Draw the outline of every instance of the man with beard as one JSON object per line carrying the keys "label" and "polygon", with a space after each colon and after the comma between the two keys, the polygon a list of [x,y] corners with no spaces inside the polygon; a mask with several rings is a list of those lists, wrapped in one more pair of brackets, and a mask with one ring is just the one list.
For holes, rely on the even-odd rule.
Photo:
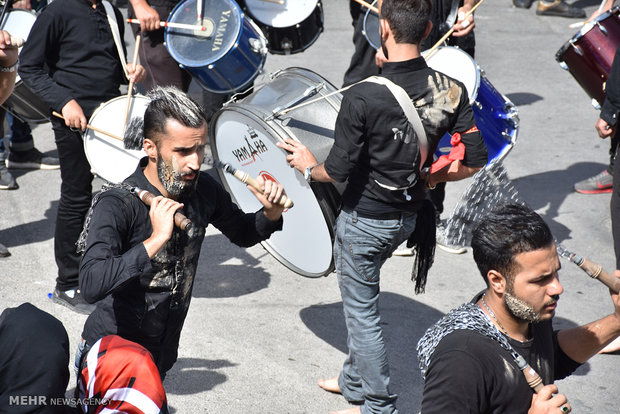
{"label": "man with beard", "polygon": [[[552,382],[566,377],[620,334],[620,298],[618,294],[611,294],[615,313],[589,324],[571,329],[553,331],[552,321],[559,296],[563,291],[558,274],[560,266],[555,244],[550,229],[538,214],[524,206],[512,204],[500,207],[482,219],[474,231],[471,245],[476,263],[488,287],[470,302],[450,312],[426,332],[418,344],[418,355],[425,380],[421,414],[453,412],[482,413],[530,413],[567,412],[561,409],[570,410],[565,397]],[[522,356],[540,376],[545,386],[535,395],[515,361],[515,352]]]}
{"label": "man with beard", "polygon": [[[210,176],[200,171],[207,140],[207,125],[203,109],[187,95],[174,87],[156,87],[147,95],[150,99],[143,120],[133,119],[126,133],[126,140],[142,141],[147,156],[141,160],[135,172],[118,187],[104,191],[95,197],[79,245],[85,251],[80,266],[80,286],[84,299],[98,305],[85,324],[76,360],[78,364],[84,350],[106,335],[117,335],[146,347],[152,354],[163,379],[176,360],[180,333],[190,304],[192,287],[206,226],[212,224],[237,245],[247,247],[266,239],[275,231],[281,229],[283,207],[272,202],[284,194],[281,184],[257,178],[264,191],[263,195],[248,187],[265,207],[255,213],[245,214],[232,201],[225,189]],[[180,209],[194,225],[188,233],[174,226],[174,213]],[[149,209],[131,190],[136,186],[157,196]]]}

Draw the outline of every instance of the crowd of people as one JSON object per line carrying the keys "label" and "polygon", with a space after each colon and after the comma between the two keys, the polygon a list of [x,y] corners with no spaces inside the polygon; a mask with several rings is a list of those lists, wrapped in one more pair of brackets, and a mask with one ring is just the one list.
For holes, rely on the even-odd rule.
{"label": "crowd of people", "polygon": [[[0,314],[0,410],[9,406],[8,412],[169,412],[163,381],[177,360],[181,332],[189,308],[205,230],[211,224],[236,245],[249,248],[282,230],[286,218],[278,201],[286,192],[280,183],[257,177],[260,191],[248,186],[262,207],[257,212],[243,212],[220,183],[199,169],[204,160],[210,112],[187,94],[191,77],[171,58],[163,44],[163,30],[159,24],[179,1],[173,0],[130,0],[129,15],[140,20],[135,33],[143,33],[139,63],[126,61],[124,17],[117,7],[102,0],[55,0],[42,9],[19,56],[7,32],[0,30],[0,103],[10,95],[18,72],[25,85],[60,116],[50,117],[59,159],[42,155],[35,147],[26,123],[9,119],[11,134],[7,168],[60,168],[61,186],[53,247],[58,271],[52,301],[87,316],[74,357],[77,382],[74,404],[49,404],[63,399],[69,379],[70,350],[66,330],[56,318],[27,303]],[[467,179],[488,164],[487,150],[463,83],[429,67],[421,54],[441,37],[452,8],[448,0],[378,0],[380,46],[376,51],[363,36],[359,3],[351,1],[355,51],[343,81],[347,86],[335,125],[333,146],[322,163],[303,143],[289,138],[276,144],[288,153],[286,160],[309,182],[346,183],[336,224],[333,254],[346,325],[348,354],[337,377],[318,380],[319,388],[342,395],[351,406],[336,414],[397,413],[397,397],[390,385],[390,370],[379,310],[381,267],[392,254],[416,256],[411,274],[416,293],[422,294],[441,234],[445,182]],[[474,227],[471,245],[474,259],[487,288],[431,326],[418,344],[418,356],[424,380],[421,412],[536,413],[570,412],[570,403],[552,382],[567,376],[620,335],[620,295],[611,291],[612,313],[587,325],[556,331],[551,324],[563,288],[558,277],[560,266],[554,238],[543,218],[527,206],[508,204],[494,210]],[[93,196],[93,178],[81,137],[96,106],[120,94],[118,87],[129,82],[142,83],[148,102],[143,119],[132,118],[123,138],[146,153],[132,174],[119,184],[107,184]],[[601,138],[615,136],[620,103],[620,59],[615,59],[607,84],[607,97],[595,127]],[[475,56],[473,0],[463,0],[458,6],[453,35],[446,41]],[[432,169],[433,154],[443,134],[459,135],[464,154],[440,169]],[[539,1],[536,14],[584,18],[585,12],[562,1]],[[613,186],[611,213],[616,257],[620,257],[620,187]],[[0,172],[0,189],[18,188],[3,162]],[[543,381],[538,388],[523,375],[525,362]],[[154,195],[149,206],[134,194],[137,187]],[[184,230],[174,222],[180,213],[193,224]],[[14,404],[20,396],[42,396],[31,404]],[[533,2],[513,0],[515,7],[529,8]],[[37,8],[37,3],[24,0],[23,8]],[[32,331],[40,332],[41,340],[30,341]],[[9,252],[0,245],[0,256]]]}

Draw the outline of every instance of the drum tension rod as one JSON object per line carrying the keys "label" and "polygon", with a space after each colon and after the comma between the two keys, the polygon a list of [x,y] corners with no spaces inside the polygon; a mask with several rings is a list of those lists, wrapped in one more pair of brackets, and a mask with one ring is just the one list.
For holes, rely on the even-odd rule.
{"label": "drum tension rod", "polygon": [[279,116],[286,110],[302,102],[302,101],[315,95],[322,89],[325,87],[325,84],[322,82],[318,84],[307,88],[302,95],[294,99],[288,103],[282,106],[276,107],[272,112],[272,114],[265,120],[270,121]]}

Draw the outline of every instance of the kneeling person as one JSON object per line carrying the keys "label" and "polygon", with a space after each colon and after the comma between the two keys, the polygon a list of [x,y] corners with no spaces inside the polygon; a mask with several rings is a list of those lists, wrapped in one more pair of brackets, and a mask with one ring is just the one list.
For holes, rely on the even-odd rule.
{"label": "kneeling person", "polygon": [[[103,191],[94,199],[90,217],[81,238],[84,252],[80,267],[80,288],[85,299],[92,303],[99,301],[96,309],[86,321],[82,336],[88,348],[105,335],[117,335],[144,346],[150,351],[163,378],[176,360],[180,334],[188,309],[202,243],[207,225],[212,224],[237,245],[247,247],[269,238],[273,232],[282,228],[282,206],[275,203],[284,192],[279,184],[257,178],[263,188],[265,196],[250,188],[265,208],[253,213],[243,213],[232,201],[225,189],[210,176],[200,171],[207,139],[207,125],[203,109],[184,93],[173,87],[153,89],[148,95],[151,100],[145,112],[143,128],[137,127],[134,119],[127,131],[138,130],[138,143],[143,138],[143,146],[148,156],[141,160],[137,169],[120,187]],[[181,207],[196,229],[187,233],[174,226],[173,216]],[[157,195],[150,209],[128,189],[138,187]]]}

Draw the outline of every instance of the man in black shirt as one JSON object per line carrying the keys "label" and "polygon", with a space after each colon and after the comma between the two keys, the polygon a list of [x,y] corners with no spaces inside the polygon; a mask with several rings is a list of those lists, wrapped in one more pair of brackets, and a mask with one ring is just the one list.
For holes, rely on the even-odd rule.
{"label": "man in black shirt", "polygon": [[[455,412],[480,413],[531,413],[563,412],[560,408],[567,402],[566,397],[559,393],[553,381],[566,377],[620,334],[620,298],[618,294],[611,294],[614,306],[614,313],[597,321],[577,328],[553,331],[552,321],[559,296],[563,290],[558,278],[560,264],[551,231],[539,215],[527,207],[512,204],[500,207],[482,219],[474,231],[471,243],[475,260],[488,288],[476,296],[473,301],[452,311],[426,332],[418,345],[418,355],[425,380],[421,414]],[[518,353],[540,376],[545,386],[535,395],[516,362],[514,352]]]}
{"label": "man in black shirt", "polygon": [[[208,225],[212,224],[237,245],[248,247],[266,239],[275,231],[281,229],[283,207],[272,202],[279,199],[283,193],[281,185],[258,177],[259,184],[264,187],[264,196],[248,186],[265,208],[246,215],[234,204],[225,189],[208,174],[200,172],[207,139],[207,125],[203,109],[184,93],[173,87],[157,87],[149,93],[150,102],[145,113],[143,126],[136,117],[127,129],[126,138],[142,143],[147,155],[132,175],[126,179],[121,187],[102,191],[93,202],[92,212],[80,242],[85,249],[80,268],[80,288],[85,299],[92,303],[99,301],[95,310],[86,321],[82,336],[87,346],[91,346],[100,338],[107,335],[117,335],[147,347],[163,377],[175,362],[181,330],[188,310],[202,242]],[[174,226],[173,216],[180,208],[193,224],[193,230],[185,232]],[[149,208],[130,190],[136,186],[157,196]]]}
{"label": "man in black shirt", "polygon": [[[383,48],[388,59],[384,65],[383,76],[404,89],[419,114],[428,142],[428,155],[434,152],[439,140],[446,132],[459,133],[465,148],[465,157],[424,178],[419,177],[418,161],[429,167],[432,159],[420,160],[418,133],[410,135],[410,124],[395,97],[386,86],[369,82],[356,85],[344,93],[334,132],[334,144],[324,163],[320,165],[304,145],[288,138],[278,146],[292,153],[286,157],[290,164],[302,172],[308,180],[348,182],[342,198],[342,210],[337,220],[334,255],[348,332],[349,354],[339,378],[318,381],[321,388],[341,393],[350,402],[362,405],[361,412],[394,413],[396,396],[389,391],[389,371],[378,311],[379,279],[380,267],[401,242],[409,238],[416,246],[416,291],[423,291],[427,271],[432,263],[435,243],[435,213],[429,198],[429,188],[442,181],[463,179],[478,171],[487,161],[486,148],[475,123],[465,88],[461,83],[429,68],[420,54],[420,44],[431,28],[429,17],[432,2],[428,0],[385,0],[380,5]],[[417,177],[403,186],[397,183],[402,176]],[[350,413],[360,412],[360,407],[355,407]]]}
{"label": "man in black shirt", "polygon": [[[85,130],[87,122],[96,108],[103,102],[120,95],[119,85],[126,82],[118,50],[115,44],[105,8],[101,0],[56,0],[46,7],[34,23],[27,42],[21,51],[19,73],[24,83],[55,111],[61,113],[65,121],[52,116],[52,125],[59,154],[61,171],[61,193],[58,208],[54,245],[58,274],[52,300],[81,313],[89,313],[93,308],[82,300],[78,288],[78,269],[80,257],[76,251],[75,244],[81,231],[91,198],[93,175],[84,151],[83,140],[80,132]],[[128,76],[139,82],[144,78],[144,69],[139,65],[127,64]],[[113,8],[121,39],[124,32],[123,17],[118,9]]]}

